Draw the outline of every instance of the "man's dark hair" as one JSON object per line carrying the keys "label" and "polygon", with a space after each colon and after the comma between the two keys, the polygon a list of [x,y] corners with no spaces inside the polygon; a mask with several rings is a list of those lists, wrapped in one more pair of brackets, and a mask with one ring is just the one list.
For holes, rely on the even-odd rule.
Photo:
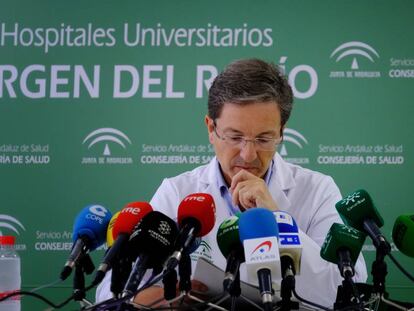
{"label": "man's dark hair", "polygon": [[275,64],[256,59],[244,59],[235,61],[230,64],[216,77],[209,90],[208,105],[208,113],[209,117],[215,120],[219,117],[224,104],[229,103],[243,105],[258,102],[274,102],[278,105],[281,115],[281,125],[284,126],[288,120],[293,106],[293,94],[286,78]]}

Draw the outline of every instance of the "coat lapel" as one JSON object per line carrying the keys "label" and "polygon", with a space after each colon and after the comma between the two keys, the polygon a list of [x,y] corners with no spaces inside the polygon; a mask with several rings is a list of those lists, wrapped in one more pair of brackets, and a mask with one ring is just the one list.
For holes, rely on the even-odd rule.
{"label": "coat lapel", "polygon": [[291,203],[288,197],[288,193],[291,188],[295,187],[296,184],[293,177],[291,169],[290,169],[285,161],[276,153],[274,158],[273,167],[273,172],[269,184],[269,190],[279,209],[285,211],[290,211]]}

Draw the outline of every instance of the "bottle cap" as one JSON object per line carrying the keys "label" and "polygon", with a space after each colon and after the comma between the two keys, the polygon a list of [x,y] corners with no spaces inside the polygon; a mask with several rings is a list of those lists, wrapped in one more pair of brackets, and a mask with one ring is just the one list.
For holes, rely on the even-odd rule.
{"label": "bottle cap", "polygon": [[13,236],[0,236],[0,245],[14,245],[15,241],[15,237]]}

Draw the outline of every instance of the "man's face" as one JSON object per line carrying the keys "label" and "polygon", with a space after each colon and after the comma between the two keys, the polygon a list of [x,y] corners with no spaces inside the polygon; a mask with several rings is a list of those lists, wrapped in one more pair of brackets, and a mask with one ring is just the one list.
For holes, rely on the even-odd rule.
{"label": "man's face", "polygon": [[241,106],[236,104],[226,103],[223,107],[220,116],[215,121],[206,116],[205,120],[208,130],[210,143],[214,146],[215,152],[221,167],[226,182],[230,185],[232,177],[241,170],[245,170],[259,177],[263,177],[265,174],[276,151],[276,149],[269,151],[259,150],[260,148],[255,144],[249,141],[244,145],[233,146],[225,140],[218,138],[229,137],[237,137],[242,136],[248,140],[252,140],[256,138],[279,138],[281,133],[281,118],[278,106],[273,102],[265,103],[259,102]]}

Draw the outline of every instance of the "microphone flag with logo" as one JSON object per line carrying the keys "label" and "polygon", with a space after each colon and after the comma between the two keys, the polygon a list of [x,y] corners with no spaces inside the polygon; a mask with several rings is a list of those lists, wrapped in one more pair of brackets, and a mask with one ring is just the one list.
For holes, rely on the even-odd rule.
{"label": "microphone flag with logo", "polygon": [[366,234],[347,225],[337,223],[333,223],[328,232],[325,240],[321,248],[320,253],[321,257],[327,261],[338,265],[342,277],[346,278],[354,276],[354,267],[365,241]]}
{"label": "microphone flag with logo", "polygon": [[134,266],[124,288],[124,294],[133,294],[137,289],[147,269],[158,269],[161,271],[164,263],[168,257],[172,254],[174,246],[174,242],[178,234],[177,224],[170,218],[161,212],[156,211],[152,211],[143,218],[136,227],[130,237],[128,245],[132,258],[136,258]]}
{"label": "microphone flag with logo", "polygon": [[243,244],[241,243],[239,233],[239,224],[238,226],[239,219],[239,215],[235,215],[228,218],[221,223],[218,229],[216,239],[217,239],[217,243],[221,252],[227,261],[225,272],[225,276],[223,282],[223,287],[225,291],[229,291],[232,285],[236,278],[241,263],[245,261]]}
{"label": "microphone flag with logo", "polygon": [[239,235],[244,247],[247,275],[250,282],[258,281],[263,304],[265,310],[273,310],[273,297],[272,278],[281,278],[280,256],[278,246],[278,226],[272,212],[264,208],[253,208],[242,213],[239,220]]}
{"label": "microphone flag with logo", "polygon": [[383,257],[391,252],[391,247],[379,228],[384,225],[383,219],[375,207],[372,199],[366,191],[361,189],[354,192],[335,204],[335,206],[344,223],[360,231],[364,231],[369,235],[378,251]]}
{"label": "microphone flag with logo", "polygon": [[195,193],[187,196],[182,200],[178,208],[177,217],[178,225],[180,230],[175,245],[175,251],[168,261],[167,265],[167,269],[170,270],[175,268],[180,260],[183,253],[184,252],[188,253],[188,249],[192,247],[194,240],[198,237],[202,237],[208,234],[213,228],[215,224],[215,214],[216,208],[212,195],[205,193]]}
{"label": "microphone flag with logo", "polygon": [[107,229],[110,220],[112,216],[111,212],[101,205],[88,205],[79,213],[75,219],[73,230],[73,247],[66,263],[60,274],[60,278],[64,280],[69,276],[74,266],[78,260],[89,251],[92,251],[104,243]]}
{"label": "microphone flag with logo", "polygon": [[[150,204],[146,202],[130,202],[120,212],[113,225],[112,234],[114,242],[112,246],[105,255],[95,275],[95,278],[93,282],[95,285],[101,282],[107,272],[120,254],[124,252],[123,250],[134,228],[141,219],[147,214],[153,210]],[[116,274],[112,276],[116,278]]]}

